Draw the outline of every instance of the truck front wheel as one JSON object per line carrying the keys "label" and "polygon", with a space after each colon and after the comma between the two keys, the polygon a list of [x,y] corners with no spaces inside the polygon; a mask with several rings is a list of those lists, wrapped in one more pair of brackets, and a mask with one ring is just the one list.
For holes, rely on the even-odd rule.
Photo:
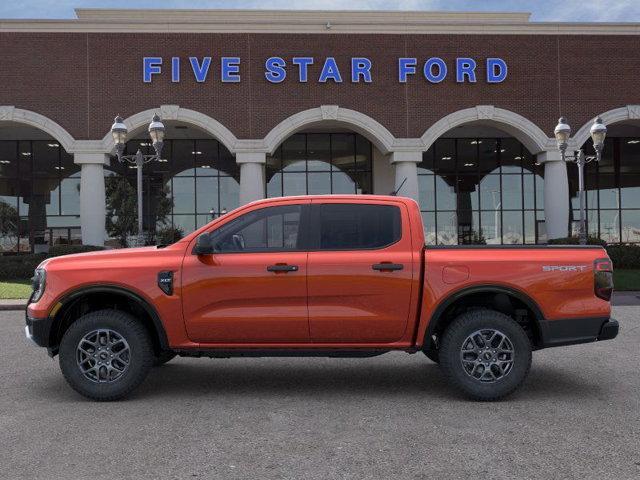
{"label": "truck front wheel", "polygon": [[124,397],[142,383],[152,366],[154,359],[152,344],[147,331],[144,326],[128,313],[111,309],[106,309],[88,313],[75,321],[64,334],[59,349],[59,364],[65,378],[72,388],[86,397],[100,401],[112,401]]}
{"label": "truck front wheel", "polygon": [[529,339],[523,328],[507,315],[493,310],[470,310],[454,319],[444,333],[439,351],[440,364],[447,378],[458,388],[474,400],[489,401],[497,400],[514,392],[524,381],[530,369],[532,347]]}

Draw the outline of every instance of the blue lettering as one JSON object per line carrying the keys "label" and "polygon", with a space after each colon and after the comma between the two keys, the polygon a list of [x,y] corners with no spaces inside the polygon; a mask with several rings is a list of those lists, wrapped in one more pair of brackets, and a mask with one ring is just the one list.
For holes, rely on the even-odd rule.
{"label": "blue lettering", "polygon": [[203,64],[199,64],[197,57],[189,57],[189,58],[195,78],[197,82],[201,83],[205,81],[210,67],[211,61],[211,57],[204,57],[202,63]]}
{"label": "blue lettering", "polygon": [[[424,66],[424,75],[427,80],[432,83],[438,83],[442,82],[445,78],[447,74],[447,67],[445,61],[438,57],[434,57],[428,59]],[[439,73],[435,74],[433,73],[434,67],[437,67]]]}
{"label": "blue lettering", "polygon": [[298,65],[299,69],[299,82],[306,83],[308,79],[308,65],[314,64],[314,59],[311,57],[295,57],[291,60],[294,65]]}
{"label": "blue lettering", "polygon": [[351,58],[351,81],[354,83],[358,83],[361,76],[365,83],[372,83],[371,70],[370,72],[372,64],[371,60],[367,58]]}
{"label": "blue lettering", "polygon": [[240,57],[221,57],[221,81],[226,82],[235,83],[240,82],[239,68],[240,62]]}
{"label": "blue lettering", "polygon": [[468,81],[471,83],[476,83],[476,77],[475,73],[476,63],[474,59],[468,58],[456,58],[456,81],[459,83],[465,83],[465,76],[468,77]]}
{"label": "blue lettering", "polygon": [[500,83],[504,81],[507,77],[508,69],[506,62],[502,59],[498,58],[487,58],[487,83]]}
{"label": "blue lettering", "polygon": [[180,82],[180,58],[178,57],[172,57],[172,71],[171,78],[172,82],[176,83]]}
{"label": "blue lettering", "polygon": [[319,77],[319,82],[325,83],[330,79],[337,83],[342,83],[342,79],[336,61],[334,57],[327,57]]}
{"label": "blue lettering", "polygon": [[272,83],[279,83],[283,81],[286,77],[286,69],[285,71],[286,62],[280,57],[271,57],[266,60],[265,65],[266,69],[265,76],[268,81]]}
{"label": "blue lettering", "polygon": [[152,75],[161,73],[162,57],[143,57],[143,81],[146,83],[150,83],[152,80]]}
{"label": "blue lettering", "polygon": [[415,74],[416,70],[416,66],[417,60],[416,58],[399,58],[399,83],[407,83],[407,76],[411,74],[411,75]]}

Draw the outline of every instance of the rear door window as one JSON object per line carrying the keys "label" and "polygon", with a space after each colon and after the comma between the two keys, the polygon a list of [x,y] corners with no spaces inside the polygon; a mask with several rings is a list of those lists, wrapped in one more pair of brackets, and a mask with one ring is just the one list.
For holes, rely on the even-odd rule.
{"label": "rear door window", "polygon": [[328,203],[319,205],[319,250],[353,250],[385,248],[401,239],[401,216],[399,207],[391,205],[361,204],[340,204]]}

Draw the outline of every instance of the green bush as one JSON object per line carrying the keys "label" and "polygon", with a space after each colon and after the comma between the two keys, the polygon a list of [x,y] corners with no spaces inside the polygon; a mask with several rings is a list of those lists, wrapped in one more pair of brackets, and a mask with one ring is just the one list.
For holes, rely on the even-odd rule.
{"label": "green bush", "polygon": [[170,245],[174,243],[183,238],[184,232],[181,228],[177,227],[166,227],[156,232],[156,243],[159,245]]}
{"label": "green bush", "polygon": [[27,279],[32,277],[35,269],[41,262],[47,258],[76,253],[80,253],[92,251],[103,250],[103,247],[74,245],[60,245],[51,247],[49,253],[32,254],[4,256],[0,256],[0,280]]}
{"label": "green bush", "polygon": [[640,269],[640,245],[611,245],[607,247],[607,252],[613,263],[614,269]]}
{"label": "green bush", "polygon": [[[550,239],[547,244],[554,245],[579,245],[579,237],[568,237],[564,238]],[[594,236],[589,236],[587,239],[587,245],[598,245],[605,246],[607,245],[606,241]]]}

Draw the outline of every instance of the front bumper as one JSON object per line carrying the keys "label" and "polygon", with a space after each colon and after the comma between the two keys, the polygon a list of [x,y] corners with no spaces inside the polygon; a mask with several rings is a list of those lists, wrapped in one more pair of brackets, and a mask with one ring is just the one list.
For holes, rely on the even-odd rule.
{"label": "front bumper", "polygon": [[40,318],[36,318],[26,315],[26,320],[25,333],[26,337],[32,341],[37,345],[41,347],[50,347],[50,335],[52,324],[52,320],[50,317]]}
{"label": "front bumper", "polygon": [[616,320],[606,317],[593,317],[591,318],[581,318],[561,320],[550,320],[541,322],[541,331],[543,347],[551,347],[569,345],[598,341],[614,339],[619,333],[619,325]]}

